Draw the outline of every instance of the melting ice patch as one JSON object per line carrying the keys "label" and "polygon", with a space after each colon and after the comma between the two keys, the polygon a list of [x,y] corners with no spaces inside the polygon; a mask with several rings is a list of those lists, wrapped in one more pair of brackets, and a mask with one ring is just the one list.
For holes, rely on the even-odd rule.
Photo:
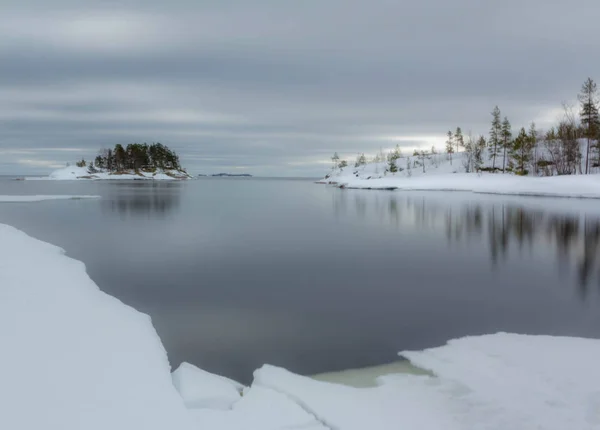
{"label": "melting ice patch", "polygon": [[90,199],[99,199],[101,196],[93,195],[34,195],[24,196],[0,195],[0,203],[14,203],[33,202],[37,202],[49,200],[67,200]]}

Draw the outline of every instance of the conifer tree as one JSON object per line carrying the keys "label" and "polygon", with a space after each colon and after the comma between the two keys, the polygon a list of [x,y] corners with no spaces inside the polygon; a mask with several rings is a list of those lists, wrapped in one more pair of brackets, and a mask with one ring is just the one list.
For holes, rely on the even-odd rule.
{"label": "conifer tree", "polygon": [[398,170],[396,162],[400,157],[401,159],[401,150],[398,144],[396,147],[389,153],[387,157],[388,165],[388,170],[393,173],[396,173]]}
{"label": "conifer tree", "polygon": [[514,141],[512,147],[512,157],[515,161],[516,164],[517,174],[522,176],[527,174],[526,166],[530,162],[531,158],[531,152],[533,147],[531,138],[528,134],[524,127],[522,127],[517,137]]}
{"label": "conifer tree", "polygon": [[358,156],[355,163],[355,167],[358,167],[362,165],[366,165],[367,164],[367,160],[365,154],[363,153],[359,155]]}
{"label": "conifer tree", "polygon": [[538,172],[537,161],[537,151],[538,133],[536,129],[536,126],[534,122],[532,122],[529,128],[528,135],[530,139],[530,145],[531,143],[533,153],[532,154],[532,163],[531,163],[534,169],[536,176]]}
{"label": "conifer tree", "polygon": [[481,135],[476,143],[474,150],[473,159],[474,170],[479,172],[483,166],[483,153],[487,145],[485,137]]}
{"label": "conifer tree", "polygon": [[446,142],[446,152],[448,155],[450,162],[451,166],[452,164],[452,155],[454,152],[453,139],[453,135],[452,131],[448,131],[447,133],[448,139]]}
{"label": "conifer tree", "polygon": [[581,122],[585,129],[585,136],[587,140],[585,174],[589,174],[589,161],[591,140],[597,137],[600,123],[599,119],[597,90],[597,84],[589,77],[584,83],[578,96],[581,108],[580,113]]}
{"label": "conifer tree", "polygon": [[335,170],[338,166],[338,165],[340,158],[337,152],[335,152],[331,159],[333,163],[332,170]]}
{"label": "conifer tree", "polygon": [[501,114],[500,110],[497,105],[493,110],[492,115],[493,116],[492,125],[490,131],[490,136],[488,142],[490,157],[493,161],[492,162],[492,169],[495,171],[496,158],[499,152],[499,148],[501,140],[501,131],[502,127],[501,122]]}
{"label": "conifer tree", "polygon": [[512,138],[511,125],[507,117],[504,117],[501,128],[501,142],[503,149],[503,154],[504,158],[503,163],[503,173],[505,173],[506,169],[507,156],[507,152],[510,148],[512,144]]}
{"label": "conifer tree", "polygon": [[464,141],[464,139],[462,131],[460,127],[457,127],[455,134],[456,152],[457,154],[459,151],[459,147],[463,147],[465,146]]}

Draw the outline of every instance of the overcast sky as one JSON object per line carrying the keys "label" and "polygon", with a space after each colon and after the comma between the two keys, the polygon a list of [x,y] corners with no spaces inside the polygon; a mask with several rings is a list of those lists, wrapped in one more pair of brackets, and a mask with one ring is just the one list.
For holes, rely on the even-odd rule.
{"label": "overcast sky", "polygon": [[371,153],[400,144],[409,151],[420,146],[443,148],[444,132],[458,125],[475,133],[487,132],[491,111],[497,103],[516,128],[535,120],[542,128],[557,119],[562,101],[573,101],[586,77],[600,78],[600,58],[597,54],[600,7],[599,0],[487,0],[424,0],[418,1],[348,0],[138,1],[0,0],[0,174],[43,174],[83,156],[91,159],[100,148],[122,143],[159,141],[176,150],[190,173],[243,172],[268,176],[322,176],[333,151],[353,161],[359,151]]}

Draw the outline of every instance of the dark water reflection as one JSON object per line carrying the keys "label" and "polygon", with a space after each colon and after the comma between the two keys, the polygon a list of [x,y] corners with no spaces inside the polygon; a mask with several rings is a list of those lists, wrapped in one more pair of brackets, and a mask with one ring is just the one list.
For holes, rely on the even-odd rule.
{"label": "dark water reflection", "polygon": [[[504,202],[503,198],[480,196],[474,198],[457,195],[458,202],[451,197],[442,203],[434,196],[422,196],[414,197],[409,193],[390,193],[386,196],[370,196],[360,191],[350,196],[339,194],[334,201],[334,213],[338,216],[348,215],[349,211],[354,211],[354,215],[360,219],[374,216],[366,210],[369,206],[380,223],[394,226],[401,230],[412,226],[420,231],[433,232],[443,231],[448,245],[477,242],[485,244],[488,250],[491,264],[494,268],[506,262],[509,255],[520,255],[527,250],[530,256],[534,250],[552,250],[555,255],[556,270],[561,274],[570,273],[582,299],[588,297],[592,287],[600,289],[600,202],[576,200],[554,200],[550,208],[543,208],[544,199],[533,198],[534,207],[528,207],[532,202],[532,198],[514,198],[512,202]],[[577,206],[583,206],[586,211],[578,211]],[[565,207],[572,209],[565,213]],[[476,198],[483,200],[477,203]],[[345,191],[349,194],[354,191]]]}
{"label": "dark water reflection", "polygon": [[310,181],[208,179],[183,183],[109,182],[64,183],[0,181],[0,194],[99,194],[103,199],[0,205],[0,220],[65,249],[68,255],[85,262],[88,272],[101,289],[151,316],[174,365],[184,360],[247,382],[254,369],[267,362],[308,374],[394,362],[397,351],[435,346],[455,337],[501,331],[600,337],[600,310],[598,244],[600,240],[600,201],[510,198],[458,193],[412,193],[345,190],[314,185]]}
{"label": "dark water reflection", "polygon": [[181,197],[181,183],[173,182],[146,183],[141,181],[134,181],[132,182],[119,182],[115,183],[115,191],[106,198],[101,200],[101,205],[103,210],[118,213],[122,216],[134,216],[145,215],[154,217],[163,218],[170,211],[174,210],[180,205]]}

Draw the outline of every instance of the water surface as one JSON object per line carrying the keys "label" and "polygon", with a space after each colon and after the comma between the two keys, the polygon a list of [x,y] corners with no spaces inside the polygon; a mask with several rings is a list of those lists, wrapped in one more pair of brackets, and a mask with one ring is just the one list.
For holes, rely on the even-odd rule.
{"label": "water surface", "polygon": [[303,375],[374,366],[395,361],[397,351],[437,346],[454,337],[505,331],[524,333],[600,337],[600,306],[599,283],[600,201],[493,196],[459,193],[344,190],[316,185],[309,180],[210,178],[187,182],[31,182],[0,180],[0,194],[101,194],[101,200],[56,201],[0,205],[0,221],[64,248],[68,255],[84,262],[91,277],[103,290],[151,316],[174,367],[183,360],[248,383],[253,370],[264,363],[279,364]]}

